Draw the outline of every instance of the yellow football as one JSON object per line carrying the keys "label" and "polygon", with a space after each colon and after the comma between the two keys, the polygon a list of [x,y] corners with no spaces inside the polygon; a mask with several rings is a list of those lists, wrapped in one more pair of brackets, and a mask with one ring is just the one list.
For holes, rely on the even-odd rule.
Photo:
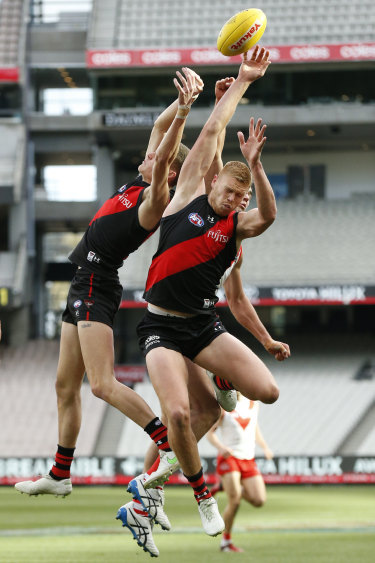
{"label": "yellow football", "polygon": [[265,13],[260,9],[246,9],[238,13],[231,18],[225,23],[220,32],[217,41],[217,47],[220,52],[227,56],[234,56],[242,53],[248,50],[256,44],[262,36],[266,28],[267,20]]}

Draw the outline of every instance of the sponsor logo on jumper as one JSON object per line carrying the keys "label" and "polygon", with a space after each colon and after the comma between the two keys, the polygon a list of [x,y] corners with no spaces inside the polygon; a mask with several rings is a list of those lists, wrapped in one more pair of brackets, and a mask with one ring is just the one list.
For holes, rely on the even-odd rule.
{"label": "sponsor logo on jumper", "polygon": [[216,321],[214,327],[214,331],[217,332],[223,329],[222,323],[220,321]]}
{"label": "sponsor logo on jumper", "polygon": [[208,215],[207,217],[207,221],[212,224],[213,223],[215,222],[215,218],[212,216]]}
{"label": "sponsor logo on jumper", "polygon": [[118,189],[119,194],[120,193],[121,193],[126,190],[127,186],[128,185],[125,185],[121,187]]}
{"label": "sponsor logo on jumper", "polygon": [[160,336],[158,335],[152,335],[148,337],[147,338],[145,341],[145,347],[146,349],[151,346],[160,342]]}
{"label": "sponsor logo on jumper", "polygon": [[88,261],[93,262],[93,261],[99,264],[101,259],[97,256],[95,252],[91,251],[90,250],[87,256],[87,259]]}
{"label": "sponsor logo on jumper", "polygon": [[204,299],[203,302],[203,308],[207,309],[215,305],[215,299]]}
{"label": "sponsor logo on jumper", "polygon": [[227,235],[222,234],[221,230],[220,229],[218,230],[209,230],[207,233],[207,237],[210,238],[211,238],[217,242],[226,244],[228,242],[229,238]]}
{"label": "sponsor logo on jumper", "polygon": [[128,209],[128,208],[132,207],[133,203],[124,195],[120,195],[118,199],[121,204]]}
{"label": "sponsor logo on jumper", "polygon": [[199,227],[203,227],[204,223],[203,219],[202,219],[198,213],[190,213],[188,217],[189,221],[194,225]]}
{"label": "sponsor logo on jumper", "polygon": [[77,309],[78,308],[82,305],[82,301],[81,300],[77,300],[73,303],[73,307]]}
{"label": "sponsor logo on jumper", "polygon": [[89,308],[94,304],[94,300],[85,299],[84,301],[84,305],[85,304],[87,308]]}
{"label": "sponsor logo on jumper", "polygon": [[242,45],[254,36],[262,26],[262,25],[257,19],[252,26],[235,44],[231,45],[230,50],[235,50],[239,49]]}

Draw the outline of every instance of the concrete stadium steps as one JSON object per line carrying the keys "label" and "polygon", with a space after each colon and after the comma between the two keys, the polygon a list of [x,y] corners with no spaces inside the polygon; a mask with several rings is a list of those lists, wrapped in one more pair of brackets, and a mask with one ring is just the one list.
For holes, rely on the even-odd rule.
{"label": "concrete stadium steps", "polygon": [[11,66],[16,67],[19,65],[20,53],[20,48],[23,34],[22,32],[23,16],[25,4],[24,0],[3,0],[0,3],[0,66]]}
{"label": "concrete stadium steps", "polygon": [[318,200],[306,202],[302,200],[278,201],[278,217],[274,225],[259,237],[244,241],[244,262],[241,270],[244,281],[260,285],[339,284],[372,284],[375,276],[375,256],[372,242],[375,238],[375,224],[373,219],[375,212],[375,197],[361,200],[333,201]]}
{"label": "concrete stadium steps", "polygon": [[[244,284],[265,286],[276,285],[353,284],[372,284],[375,278],[375,254],[373,250],[373,242],[375,238],[375,197],[333,201],[311,200],[307,202],[303,200],[284,200],[278,202],[278,214],[276,222],[260,236],[244,241],[244,261],[241,271]],[[157,231],[139,250],[127,259],[126,266],[119,271],[121,283],[127,288],[144,288],[147,272],[157,247],[159,235]]]}
{"label": "concrete stadium steps", "polygon": [[[165,0],[158,2],[151,0],[138,1],[134,0],[109,0],[105,3],[94,0],[88,43],[89,48],[149,49],[164,48],[214,47],[219,32],[224,23],[236,13],[246,8],[241,0],[224,0],[220,2],[220,10],[215,0],[184,0],[176,5],[175,0]],[[290,0],[286,3],[279,0],[263,0],[261,7],[267,16],[267,28],[262,44],[269,46],[275,45],[341,43],[345,37],[350,38],[350,42],[359,42],[374,41],[375,6],[373,2],[365,2],[345,0],[328,3],[324,0],[316,0],[313,4],[307,0]]]}
{"label": "concrete stadium steps", "polygon": [[[310,338],[296,339],[293,343],[291,360],[279,364],[269,359],[263,358],[275,377],[280,388],[280,399],[273,405],[261,405],[259,423],[266,440],[276,455],[330,455],[338,452],[339,447],[361,421],[363,414],[375,400],[375,380],[358,380],[352,379],[366,359],[374,360],[375,354],[372,338],[359,335],[334,335],[326,338],[315,335]],[[351,453],[358,454],[363,446],[359,440]]]}
{"label": "concrete stadium steps", "polygon": [[[2,350],[0,362],[0,395],[2,399],[2,407],[0,411],[0,457],[21,456],[54,456],[57,442],[57,417],[56,398],[54,389],[58,356],[59,345],[57,341],[36,340],[28,342],[26,346],[15,349],[7,348]],[[94,397],[88,384],[84,383],[81,390],[82,404],[82,427],[78,440],[76,454],[81,456],[92,455],[101,425],[105,407],[105,403]]]}

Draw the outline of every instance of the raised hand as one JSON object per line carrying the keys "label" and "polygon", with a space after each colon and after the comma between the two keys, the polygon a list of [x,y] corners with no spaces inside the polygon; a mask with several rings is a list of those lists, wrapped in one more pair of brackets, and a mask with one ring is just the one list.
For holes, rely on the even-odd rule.
{"label": "raised hand", "polygon": [[243,53],[243,61],[240,67],[238,76],[239,78],[251,83],[262,77],[265,73],[268,67],[272,63],[269,59],[269,51],[263,47],[261,48],[257,45],[251,55],[250,57],[248,52]]}
{"label": "raised hand", "polygon": [[267,139],[264,135],[266,129],[266,125],[262,125],[262,120],[259,118],[254,128],[254,119],[252,116],[250,119],[249,131],[249,135],[246,141],[243,133],[239,131],[237,134],[239,140],[241,152],[251,168],[260,161],[260,157],[264,146]]}
{"label": "raised hand", "polygon": [[195,80],[195,86],[196,84],[195,90],[193,96],[193,101],[196,99],[203,90],[204,86],[204,83],[200,76],[193,70],[191,69],[189,69],[192,73]]}
{"label": "raised hand", "polygon": [[187,67],[183,67],[182,69],[184,76],[180,71],[176,71],[176,74],[179,80],[176,78],[174,78],[174,84],[177,89],[179,94],[178,98],[179,102],[179,106],[190,106],[194,99],[195,93],[200,85],[197,86],[197,77],[200,78],[196,73]]}
{"label": "raised hand", "polygon": [[234,77],[227,77],[217,81],[215,85],[215,93],[216,103],[219,103],[218,102],[229,88],[231,84],[235,81]]}

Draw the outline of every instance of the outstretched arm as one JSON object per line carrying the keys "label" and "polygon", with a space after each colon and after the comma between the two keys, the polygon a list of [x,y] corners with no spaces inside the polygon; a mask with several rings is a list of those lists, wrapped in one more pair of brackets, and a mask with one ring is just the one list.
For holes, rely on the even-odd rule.
{"label": "outstretched arm", "polygon": [[[158,117],[155,122],[151,132],[147,149],[146,154],[156,151],[173,121],[177,113],[179,102],[178,98],[163,111]],[[191,102],[192,103],[198,98],[199,94],[203,89],[204,84],[200,76],[191,69],[189,69],[192,75],[195,79],[195,90]]]}
{"label": "outstretched arm", "polygon": [[255,309],[246,295],[244,291],[241,277],[240,268],[242,264],[242,256],[224,283],[224,287],[228,304],[232,313],[236,320],[258,340],[270,354],[274,356],[277,361],[282,361],[290,356],[290,349],[288,344],[273,340],[266,328],[261,321]]}
{"label": "outstretched arm", "polygon": [[239,102],[250,84],[264,75],[270,63],[269,58],[269,52],[257,46],[249,60],[246,52],[237,77],[220,101],[215,107],[203,128],[198,138],[185,161],[180,174],[176,195],[168,208],[168,212],[172,213],[184,206],[192,198],[204,192],[204,178],[208,171],[214,158],[217,148],[218,138],[232,117]]}
{"label": "outstretched arm", "polygon": [[[206,194],[210,193],[212,181],[215,175],[218,175],[223,168],[222,153],[224,145],[226,133],[226,128],[224,128],[218,137],[217,142],[217,146],[215,154],[211,165],[205,177]],[[215,105],[217,105],[223,96],[235,79],[232,77],[227,77],[217,81],[215,85]]]}
{"label": "outstretched arm", "polygon": [[158,223],[169,201],[169,193],[168,176],[170,171],[170,167],[177,153],[185,124],[185,121],[190,110],[191,102],[193,96],[196,88],[195,75],[189,68],[183,67],[184,76],[177,70],[177,74],[179,81],[175,77],[174,84],[178,91],[178,100],[179,102],[177,112],[169,128],[155,154],[155,160],[152,171],[152,178],[150,186],[144,191],[144,199],[139,209],[139,220],[142,227],[147,230],[152,230]]}
{"label": "outstretched arm", "polygon": [[272,187],[263,168],[260,157],[267,138],[264,135],[266,129],[266,125],[262,125],[262,120],[259,118],[255,126],[254,119],[252,116],[250,122],[248,139],[246,141],[242,132],[238,132],[238,137],[242,154],[247,161],[252,173],[252,177],[255,188],[257,203],[257,208],[253,209],[248,212],[239,214],[237,233],[240,240],[251,237],[258,236],[263,232],[274,222],[277,212],[276,201]]}

